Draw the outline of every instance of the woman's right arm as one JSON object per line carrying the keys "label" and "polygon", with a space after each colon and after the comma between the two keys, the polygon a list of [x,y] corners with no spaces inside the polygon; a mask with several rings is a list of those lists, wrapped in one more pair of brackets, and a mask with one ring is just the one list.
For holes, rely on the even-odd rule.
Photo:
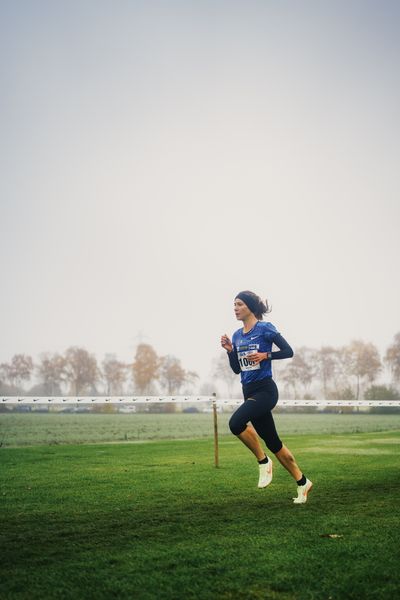
{"label": "woman's right arm", "polygon": [[221,346],[227,351],[230,365],[233,371],[238,375],[241,371],[240,365],[238,359],[237,354],[231,341],[226,334],[221,337]]}
{"label": "woman's right arm", "polygon": [[242,371],[241,370],[239,362],[237,355],[237,353],[234,349],[230,352],[228,352],[229,363],[234,373],[238,374]]}

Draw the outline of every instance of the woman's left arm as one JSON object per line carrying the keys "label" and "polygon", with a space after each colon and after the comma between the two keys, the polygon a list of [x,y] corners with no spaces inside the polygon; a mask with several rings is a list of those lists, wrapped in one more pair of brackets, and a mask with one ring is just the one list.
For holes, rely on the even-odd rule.
{"label": "woman's left arm", "polygon": [[277,333],[273,338],[273,342],[279,349],[278,351],[274,351],[269,353],[269,359],[271,360],[289,358],[293,357],[294,353],[292,348],[281,334]]}
{"label": "woman's left arm", "polygon": [[245,356],[247,359],[257,364],[264,360],[274,360],[278,359],[291,358],[294,354],[293,350],[286,340],[278,333],[276,333],[272,341],[279,349],[278,351],[264,352],[256,352],[253,354]]}

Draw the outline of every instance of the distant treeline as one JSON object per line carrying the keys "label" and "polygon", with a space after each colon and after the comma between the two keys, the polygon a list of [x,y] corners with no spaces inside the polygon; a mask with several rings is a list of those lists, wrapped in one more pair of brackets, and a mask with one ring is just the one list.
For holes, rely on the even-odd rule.
{"label": "distant treeline", "polygon": [[[100,366],[95,356],[82,347],[71,347],[63,354],[42,353],[36,365],[30,355],[16,354],[9,363],[0,364],[0,391],[2,395],[24,394],[42,396],[71,395],[75,396],[92,395],[121,395],[125,394],[146,395],[155,394],[172,395],[196,393],[208,395],[217,390],[215,381],[222,382],[229,397],[236,397],[240,395],[239,379],[231,370],[224,351],[213,361],[212,382],[200,382],[198,374],[184,369],[179,358],[171,355],[160,356],[150,344],[140,343],[137,348],[133,361],[129,364],[119,361],[115,355],[106,355]],[[345,346],[337,348],[329,346],[313,349],[304,346],[296,349],[293,359],[273,362],[274,373],[279,381],[281,397],[311,399],[318,398],[349,400],[362,398],[380,400],[400,399],[397,386],[400,382],[400,333],[397,333],[382,358],[374,344],[356,340]],[[373,385],[383,372],[386,366],[390,380],[383,385]],[[37,382],[33,387],[27,387],[34,375]]]}
{"label": "distant treeline", "polygon": [[[119,361],[115,355],[108,354],[99,366],[95,356],[82,347],[70,347],[64,354],[54,353],[41,353],[39,363],[35,364],[31,356],[23,354],[16,354],[9,363],[0,364],[0,390],[2,395],[12,395],[24,393],[41,396],[54,396],[66,394],[75,396],[94,395],[122,395],[126,391],[141,395],[156,392],[155,385],[157,381],[166,395],[178,394],[184,385],[191,386],[199,379],[195,372],[187,371],[183,368],[179,359],[171,355],[158,356],[152,346],[143,343],[138,345],[134,361],[130,364]],[[29,389],[26,389],[34,374],[38,383]]]}

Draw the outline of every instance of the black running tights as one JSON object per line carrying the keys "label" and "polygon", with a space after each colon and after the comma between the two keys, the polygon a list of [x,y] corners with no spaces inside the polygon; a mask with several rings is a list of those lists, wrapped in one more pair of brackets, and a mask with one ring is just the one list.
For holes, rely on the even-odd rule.
{"label": "black running tights", "polygon": [[246,429],[248,422],[251,422],[258,435],[263,439],[268,449],[273,453],[279,452],[283,445],[278,435],[272,414],[272,410],[275,406],[278,400],[278,390],[276,385],[272,378],[267,378],[263,380],[243,387],[244,403],[233,414],[229,422],[229,426],[231,431],[234,435],[238,435]]}

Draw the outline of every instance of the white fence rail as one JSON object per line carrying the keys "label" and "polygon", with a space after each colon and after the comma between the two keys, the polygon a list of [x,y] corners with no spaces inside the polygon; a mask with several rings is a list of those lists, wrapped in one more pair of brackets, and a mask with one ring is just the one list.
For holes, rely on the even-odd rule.
{"label": "white fence rail", "polygon": [[[56,396],[50,397],[40,397],[24,396],[22,397],[13,396],[9,397],[0,397],[0,404],[13,405],[23,404],[26,405],[50,405],[87,404],[91,405],[98,404],[111,404],[130,405],[156,403],[171,403],[194,404],[203,402],[215,403],[219,406],[239,405],[244,401],[241,399],[229,399],[217,398],[213,396],[103,396],[79,396],[75,397],[69,396],[60,397]],[[296,407],[327,407],[331,406],[346,407],[400,407],[400,400],[389,400],[385,401],[369,400],[288,400],[283,399],[279,401],[279,406]]]}

